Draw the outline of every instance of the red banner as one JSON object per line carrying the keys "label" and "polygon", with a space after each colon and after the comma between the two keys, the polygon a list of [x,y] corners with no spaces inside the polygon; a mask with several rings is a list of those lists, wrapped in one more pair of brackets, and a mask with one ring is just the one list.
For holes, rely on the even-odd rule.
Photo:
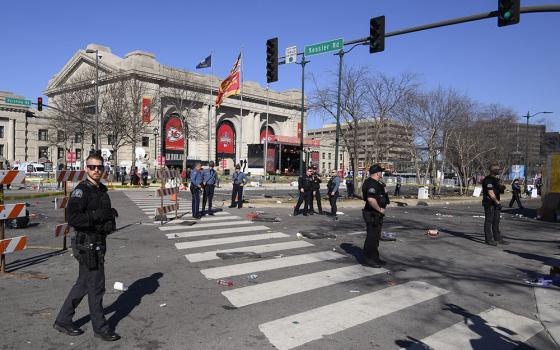
{"label": "red banner", "polygon": [[179,117],[171,116],[167,121],[165,128],[166,135],[165,138],[165,150],[178,150],[182,151],[184,148],[184,142],[185,142],[182,122]]}
{"label": "red banner", "polygon": [[142,101],[142,118],[143,122],[147,124],[150,123],[151,119],[150,111],[151,99],[147,98],[143,98]]}
{"label": "red banner", "polygon": [[[277,139],[276,138],[274,134],[274,131],[269,128],[268,133],[268,143],[273,142]],[[261,143],[263,143],[265,142],[266,132],[265,130],[262,130],[260,136]]]}
{"label": "red banner", "polygon": [[71,151],[66,153],[66,162],[69,163],[75,163],[77,161],[76,154],[75,152],[71,152]]}
{"label": "red banner", "polygon": [[227,123],[222,123],[218,129],[217,134],[218,143],[217,148],[217,153],[222,154],[235,154],[235,133],[231,124]]}

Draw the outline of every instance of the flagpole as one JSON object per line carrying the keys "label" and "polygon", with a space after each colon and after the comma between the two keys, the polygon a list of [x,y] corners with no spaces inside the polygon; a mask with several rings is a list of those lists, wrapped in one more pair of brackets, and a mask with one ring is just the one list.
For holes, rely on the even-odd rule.
{"label": "flagpole", "polygon": [[240,142],[239,159],[239,163],[241,163],[241,159],[243,147],[243,57],[243,47],[241,48],[240,59],[240,134]]}
{"label": "flagpole", "polygon": [[211,56],[210,54],[211,59],[210,66],[211,70],[210,79],[209,87],[210,85],[210,93],[208,109],[208,162],[210,162],[211,158],[211,125],[212,113],[213,87],[212,83],[213,75],[213,51],[211,51]]}

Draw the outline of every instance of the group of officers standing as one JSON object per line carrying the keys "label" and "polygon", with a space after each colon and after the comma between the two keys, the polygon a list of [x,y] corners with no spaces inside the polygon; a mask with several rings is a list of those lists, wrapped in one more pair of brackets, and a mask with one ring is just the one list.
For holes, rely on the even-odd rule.
{"label": "group of officers standing", "polygon": [[[298,182],[299,197],[296,206],[295,206],[293,215],[296,216],[301,213],[305,216],[312,215],[316,213],[320,214],[324,214],[321,202],[321,198],[320,185],[322,181],[318,173],[316,167],[310,167],[306,169],[305,174],[299,177]],[[327,186],[328,195],[331,208],[330,215],[334,220],[338,220],[337,214],[337,207],[336,202],[339,195],[339,189],[341,181],[342,172],[338,172],[333,170]],[[314,202],[316,200],[318,212],[314,212]],[[300,209],[302,204],[304,205],[303,210]]]}

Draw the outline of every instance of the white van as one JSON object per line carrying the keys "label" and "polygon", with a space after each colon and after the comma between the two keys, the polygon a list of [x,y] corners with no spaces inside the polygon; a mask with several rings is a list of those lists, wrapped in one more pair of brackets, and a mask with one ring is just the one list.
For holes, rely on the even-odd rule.
{"label": "white van", "polygon": [[11,169],[14,170],[24,171],[29,175],[47,175],[47,173],[43,164],[39,163],[21,163],[15,166]]}

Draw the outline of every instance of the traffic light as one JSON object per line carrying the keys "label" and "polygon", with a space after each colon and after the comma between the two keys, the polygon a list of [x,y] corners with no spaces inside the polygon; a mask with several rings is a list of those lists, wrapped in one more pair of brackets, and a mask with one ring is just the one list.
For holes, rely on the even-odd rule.
{"label": "traffic light", "polygon": [[520,0],[498,0],[498,27],[516,24],[520,22]]}
{"label": "traffic light", "polygon": [[43,107],[43,101],[42,97],[38,97],[37,100],[37,107],[38,111],[42,111]]}
{"label": "traffic light", "polygon": [[268,40],[267,39],[266,47],[266,51],[267,59],[266,57],[267,69],[267,83],[276,82],[278,79],[278,38],[273,38]]}
{"label": "traffic light", "polygon": [[380,52],[384,51],[385,27],[385,16],[375,17],[370,19],[370,24],[369,47],[369,52],[372,53]]}

